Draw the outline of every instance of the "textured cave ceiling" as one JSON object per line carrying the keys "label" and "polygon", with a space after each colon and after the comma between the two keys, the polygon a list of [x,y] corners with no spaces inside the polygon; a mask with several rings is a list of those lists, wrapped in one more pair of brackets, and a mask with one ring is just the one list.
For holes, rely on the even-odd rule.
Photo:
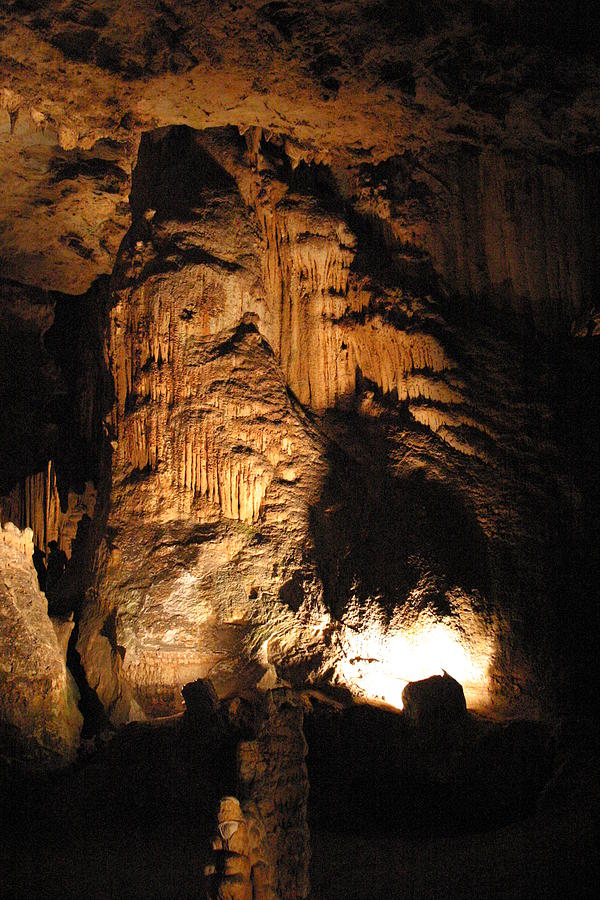
{"label": "textured cave ceiling", "polygon": [[428,170],[431,159],[457,147],[511,152],[546,163],[581,160],[599,149],[600,120],[597,15],[593,4],[499,0],[436,0],[366,0],[362,2],[246,2],[49,2],[42,4],[18,0],[1,3],[0,44],[0,174],[4,191],[0,208],[0,258],[4,275],[31,284],[72,293],[83,293],[98,274],[112,272],[117,248],[130,222],[127,200],[141,133],[162,126],[182,123],[197,129],[234,124],[242,129],[255,126],[285,137],[290,159],[318,159],[330,165],[342,194],[354,198],[367,168],[402,155],[408,164]]}

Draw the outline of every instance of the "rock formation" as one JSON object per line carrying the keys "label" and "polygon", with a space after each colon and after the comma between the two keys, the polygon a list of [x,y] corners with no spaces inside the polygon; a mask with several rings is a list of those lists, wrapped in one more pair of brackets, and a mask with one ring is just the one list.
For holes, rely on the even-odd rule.
{"label": "rock formation", "polygon": [[242,742],[238,749],[238,772],[241,796],[248,802],[254,803],[263,822],[277,880],[276,896],[305,899],[309,894],[309,873],[310,848],[307,821],[308,776],[305,761],[307,749],[302,728],[303,712],[301,701],[290,690],[278,688],[266,694],[265,715],[255,740]]}
{"label": "rock formation", "polygon": [[[275,138],[257,140],[249,156],[247,142],[232,128],[196,133],[182,127],[162,130],[143,140],[132,192],[133,225],[123,244],[100,319],[106,375],[98,368],[95,383],[115,385],[102,404],[84,388],[81,406],[108,410],[103,421],[85,426],[89,434],[105,434],[105,513],[87,599],[83,604],[78,646],[88,680],[115,721],[178,710],[182,684],[210,676],[221,695],[254,688],[261,678],[340,682],[361,697],[401,704],[402,685],[447,668],[457,672],[472,706],[534,704],[545,659],[532,655],[519,632],[518,612],[527,595],[532,617],[543,605],[547,583],[530,565],[548,539],[545,522],[557,499],[541,470],[559,472],[560,458],[552,442],[538,439],[552,413],[542,390],[519,384],[521,346],[473,321],[468,339],[437,302],[365,268],[372,237],[352,230],[340,199],[322,192],[323,165],[304,164],[304,183],[297,185],[284,148]],[[573,503],[567,491],[558,503]]]}
{"label": "rock formation", "polygon": [[91,519],[94,514],[96,492],[91,482],[86,483],[84,492],[80,494],[72,490],[68,491],[66,509],[62,507],[57,484],[56,469],[51,460],[43,470],[27,477],[16,485],[6,497],[0,499],[0,516],[3,522],[12,522],[20,528],[32,528],[34,545],[47,557],[50,545],[54,542],[66,556],[70,558],[78,527],[84,515]]}
{"label": "rock formation", "polygon": [[425,285],[435,274],[449,293],[481,298],[506,311],[525,316],[546,333],[556,332],[580,315],[598,289],[596,268],[598,199],[595,155],[566,160],[498,150],[490,148],[482,150],[466,143],[415,156],[405,153],[374,167],[362,167],[353,196],[361,214],[376,222],[394,262],[405,278]]}
{"label": "rock formation", "polygon": [[441,676],[436,675],[424,680],[415,682],[409,682],[403,690],[402,698],[405,715],[417,725],[424,725],[442,723],[451,723],[455,721],[464,721],[466,717],[466,704],[463,690],[461,685],[444,671]]}
{"label": "rock formation", "polygon": [[[2,757],[11,762],[18,761],[35,766],[61,766],[73,760],[78,749],[82,718],[77,706],[78,693],[65,661],[66,643],[59,639],[47,612],[47,603],[39,588],[32,560],[33,552],[32,532],[29,528],[22,532],[10,523],[0,529],[0,626],[1,630],[0,707],[0,740]],[[66,629],[58,625],[59,634]],[[64,636],[68,639],[69,625]]]}
{"label": "rock formation", "polygon": [[[296,0],[276,4],[253,0],[222,9],[211,3],[179,3],[158,9],[148,0],[127,12],[100,2],[86,6],[52,0],[42,12],[16,3],[5,8],[0,50],[0,95],[3,183],[12,185],[3,208],[3,254],[7,275],[47,287],[81,294],[97,274],[111,272],[118,243],[128,228],[126,200],[141,133],[177,123],[200,129],[236,123],[245,136],[249,154],[255,153],[260,133],[279,135],[294,168],[311,161],[331,163],[350,192],[364,197],[364,184],[376,184],[365,205],[395,240],[398,257],[419,268],[429,256],[452,290],[498,293],[503,302],[531,309],[540,322],[555,323],[589,302],[589,264],[597,253],[592,222],[598,213],[593,171],[598,129],[595,11],[582,4],[499,2],[493,0],[466,6],[451,0],[314,4],[310,17]],[[34,236],[43,235],[45,254]]]}
{"label": "rock formation", "polygon": [[217,819],[217,832],[212,842],[213,860],[205,869],[208,887],[207,898],[230,898],[234,900],[274,900],[277,896],[273,884],[273,873],[264,826],[256,809],[248,806],[243,811],[236,797],[223,797],[220,803]]}
{"label": "rock formation", "polygon": [[[593,51],[579,20],[570,23],[580,42],[574,51],[550,25],[528,49],[509,9],[490,2],[476,14],[445,4],[362,4],[356,16],[320,4],[311,22],[296,3],[233,5],[226,20],[209,5],[202,6],[202,29],[184,4],[157,17],[142,4],[127,24],[117,12],[54,3],[40,16],[11,5],[1,40],[3,172],[30,185],[6,193],[0,247],[4,272],[38,288],[2,281],[4,430],[1,518],[32,529],[46,565],[57,543],[48,596],[64,612],[77,611],[77,646],[89,684],[115,722],[176,711],[182,684],[211,675],[220,696],[280,682],[341,684],[357,696],[400,705],[403,684],[456,666],[470,705],[539,708],[560,666],[551,634],[568,581],[592,578],[584,537],[593,505],[590,473],[571,451],[571,432],[555,397],[575,389],[552,367],[553,341],[593,333],[598,224]],[[561,98],[539,76],[551,52],[560,71]],[[39,286],[79,292],[110,271],[78,299],[44,292]],[[548,634],[536,643],[533,626],[549,609]],[[573,459],[578,473],[573,483],[563,475]],[[33,234],[43,235],[44,252],[33,246]],[[69,85],[68,110],[59,86]],[[24,348],[13,361],[11,342]]]}

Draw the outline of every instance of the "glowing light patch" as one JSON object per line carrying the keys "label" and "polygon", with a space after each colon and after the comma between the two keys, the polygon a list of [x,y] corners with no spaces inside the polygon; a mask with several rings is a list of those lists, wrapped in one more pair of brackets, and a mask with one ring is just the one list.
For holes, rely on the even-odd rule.
{"label": "glowing light patch", "polygon": [[492,656],[492,640],[482,631],[474,635],[464,636],[451,626],[437,620],[427,620],[404,630],[387,631],[378,623],[374,623],[361,633],[345,626],[340,638],[344,655],[338,666],[338,675],[356,696],[369,700],[381,701],[402,710],[402,692],[407,682],[423,679],[446,671],[463,685],[467,704],[471,707],[485,707],[489,692],[489,669]]}

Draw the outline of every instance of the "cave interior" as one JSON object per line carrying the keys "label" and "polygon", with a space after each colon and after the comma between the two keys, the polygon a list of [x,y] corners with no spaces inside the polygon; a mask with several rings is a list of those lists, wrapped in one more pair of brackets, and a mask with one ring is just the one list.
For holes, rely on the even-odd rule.
{"label": "cave interior", "polygon": [[588,897],[597,890],[598,739],[597,700],[600,411],[600,13],[586,3],[533,0],[139,1],[95,0],[0,2],[0,630],[0,785],[6,836],[1,843],[2,897],[212,897],[249,899]]}

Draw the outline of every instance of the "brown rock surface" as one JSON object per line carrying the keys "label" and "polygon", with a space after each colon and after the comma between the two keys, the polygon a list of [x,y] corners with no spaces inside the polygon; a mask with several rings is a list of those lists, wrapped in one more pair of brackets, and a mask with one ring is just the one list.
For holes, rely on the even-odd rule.
{"label": "brown rock surface", "polygon": [[204,870],[208,887],[206,897],[221,900],[276,900],[278,895],[273,888],[273,869],[270,859],[270,851],[264,826],[255,803],[245,804],[243,810],[237,798],[229,796],[221,799],[217,816],[217,829],[211,843],[212,851],[212,860]]}
{"label": "brown rock surface", "polygon": [[[4,757],[53,766],[74,759],[81,723],[65,655],[79,682],[85,723],[82,765],[54,783],[50,775],[16,790],[12,807],[24,820],[13,841],[14,883],[34,894],[75,883],[75,893],[180,896],[200,891],[211,820],[219,796],[237,792],[248,829],[275,847],[281,898],[308,896],[307,768],[302,716],[311,696],[314,716],[305,724],[315,801],[314,891],[325,895],[472,896],[486,886],[504,896],[507,879],[529,894],[552,880],[558,858],[563,883],[588,883],[591,808],[581,801],[592,776],[567,785],[569,815],[521,826],[549,775],[557,716],[585,717],[596,699],[598,547],[599,364],[600,139],[598,9],[592,4],[554,0],[230,0],[134,0],[7,0],[0,5],[0,510],[4,525],[0,532],[0,714]],[[458,722],[413,729],[415,683],[439,687],[443,668],[457,679]],[[245,877],[253,867],[244,845],[237,860]],[[511,720],[551,714],[553,725]],[[237,786],[233,745],[241,739]],[[462,833],[500,827],[494,837]]]}
{"label": "brown rock surface", "polygon": [[[246,141],[232,128],[200,133],[176,127],[155,133],[142,141],[132,196],[133,225],[121,248],[107,303],[103,334],[105,362],[115,391],[105,425],[111,448],[110,489],[92,587],[83,609],[78,647],[89,681],[116,721],[180,709],[180,688],[189,681],[210,676],[221,696],[284,679],[338,682],[360,697],[401,705],[402,685],[448,668],[463,683],[470,706],[535,704],[544,660],[533,657],[518,633],[523,607],[534,619],[543,607],[548,581],[532,564],[548,542],[545,517],[552,512],[562,459],[551,439],[541,439],[551,415],[544,392],[520,386],[521,349],[475,320],[466,336],[430,297],[421,298],[365,271],[367,238],[352,231],[342,208],[324,208],[315,165],[307,166],[299,186],[276,141],[263,141],[250,159]],[[561,487],[565,507],[575,500]]]}
{"label": "brown rock surface", "polygon": [[60,646],[53,624],[48,616],[46,600],[39,589],[32,561],[33,547],[31,530],[21,531],[9,523],[0,528],[0,660],[0,733],[3,757],[32,765],[55,766],[64,765],[73,760],[78,747],[82,718],[77,708],[78,692],[65,664],[65,645]]}

